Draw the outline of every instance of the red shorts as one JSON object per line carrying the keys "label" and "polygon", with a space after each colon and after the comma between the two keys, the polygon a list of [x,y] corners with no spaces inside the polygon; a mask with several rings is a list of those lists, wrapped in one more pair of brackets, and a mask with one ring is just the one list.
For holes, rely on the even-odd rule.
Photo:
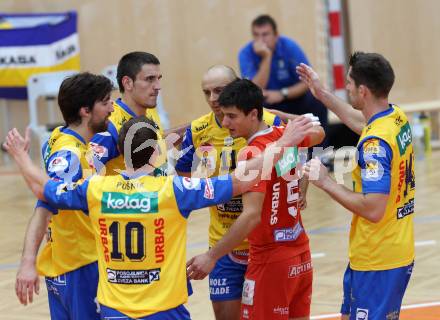
{"label": "red shorts", "polygon": [[311,302],[313,274],[310,251],[282,261],[264,264],[255,264],[251,262],[248,266],[243,287],[241,310],[241,320],[278,319],[286,319],[300,317],[306,317],[310,315],[310,306]]}

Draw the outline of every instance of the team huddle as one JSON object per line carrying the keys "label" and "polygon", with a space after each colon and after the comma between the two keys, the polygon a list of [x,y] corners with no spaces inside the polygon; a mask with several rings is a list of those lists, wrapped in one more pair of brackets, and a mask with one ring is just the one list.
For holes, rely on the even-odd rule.
{"label": "team huddle", "polygon": [[[357,168],[353,171],[353,191],[335,182],[318,158],[303,163],[299,160],[299,149],[315,147],[324,141],[325,133],[320,118],[310,113],[299,115],[264,108],[270,95],[254,77],[239,78],[233,69],[224,65],[213,65],[202,76],[202,90],[211,111],[187,124],[165,131],[155,108],[162,78],[159,59],[148,52],[130,52],[120,59],[116,75],[121,98],[111,101],[112,83],[106,77],[85,72],[66,78],[60,88],[57,100],[66,125],[54,130],[43,148],[44,172],[28,156],[28,133],[23,137],[15,128],[9,132],[4,147],[14,159],[29,187],[39,200],[29,223],[15,289],[20,302],[27,304],[39,290],[38,273],[46,278],[51,319],[191,319],[184,305],[192,291],[190,280],[200,280],[209,275],[209,291],[216,319],[309,319],[312,296],[313,267],[308,237],[301,218],[301,210],[305,208],[308,181],[327,192],[332,198],[353,213],[350,235],[350,261],[344,277],[344,296],[341,312],[343,319],[398,319],[402,301],[412,270],[414,258],[413,218],[415,189],[414,160],[410,127],[404,113],[396,106],[388,103],[388,94],[394,82],[394,73],[388,61],[379,54],[358,52],[351,56],[347,82],[347,89],[353,108],[325,89],[314,69],[300,62],[293,70],[304,87],[359,135]],[[191,211],[209,206],[210,218],[208,251],[186,261],[186,226]],[[37,257],[38,250],[45,235],[47,242]],[[273,26],[264,20],[254,28]]]}

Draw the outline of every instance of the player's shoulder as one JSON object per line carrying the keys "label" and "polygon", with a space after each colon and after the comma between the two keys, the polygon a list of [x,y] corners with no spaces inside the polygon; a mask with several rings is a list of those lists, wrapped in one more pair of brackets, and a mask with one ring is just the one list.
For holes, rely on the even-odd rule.
{"label": "player's shoulder", "polygon": [[280,35],[278,40],[282,46],[283,47],[288,49],[292,49],[297,50],[295,49],[300,49],[300,47],[296,41],[291,38],[288,37],[283,35]]}
{"label": "player's shoulder", "polygon": [[263,121],[268,125],[273,125],[281,121],[275,121],[277,120],[277,116],[274,114],[270,112],[265,109],[263,109]]}
{"label": "player's shoulder", "polygon": [[191,121],[191,130],[192,134],[199,134],[206,131],[211,129],[213,126],[215,119],[213,112],[210,112],[210,113],[203,115],[195,120]]}
{"label": "player's shoulder", "polygon": [[258,132],[248,140],[248,145],[257,146],[266,146],[267,144],[275,141],[281,136],[284,129],[283,127],[271,126],[269,126],[269,127],[265,129]]}
{"label": "player's shoulder", "polygon": [[87,146],[78,138],[73,135],[63,131],[61,127],[55,129],[50,138],[51,141],[52,139],[51,152],[49,153],[53,154],[57,152],[65,151],[69,151],[74,153],[80,156],[82,149]]}

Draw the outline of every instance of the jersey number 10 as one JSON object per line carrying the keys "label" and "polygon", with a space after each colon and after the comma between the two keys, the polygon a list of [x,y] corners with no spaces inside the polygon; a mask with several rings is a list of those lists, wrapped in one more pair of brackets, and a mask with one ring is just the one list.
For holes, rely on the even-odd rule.
{"label": "jersey number 10", "polygon": [[125,237],[125,256],[132,261],[142,261],[145,259],[146,255],[145,228],[141,223],[137,222],[128,222],[123,229],[121,235],[121,226],[120,222],[115,221],[109,226],[109,231],[112,236],[112,245],[111,260],[124,261],[124,253],[121,252],[121,241],[120,236]]}

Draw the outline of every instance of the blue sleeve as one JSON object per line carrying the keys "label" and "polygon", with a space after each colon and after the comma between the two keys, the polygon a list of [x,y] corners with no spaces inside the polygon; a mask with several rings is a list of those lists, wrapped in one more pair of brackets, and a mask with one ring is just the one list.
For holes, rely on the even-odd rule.
{"label": "blue sleeve", "polygon": [[241,75],[242,77],[247,79],[251,79],[257,74],[259,65],[259,58],[256,59],[253,53],[252,43],[250,43],[247,45],[240,51],[239,56],[239,63]]}
{"label": "blue sleeve", "polygon": [[65,183],[67,182],[49,180],[46,184],[44,190],[44,194],[45,198],[49,205],[55,208],[69,210],[80,210],[88,214],[87,191],[89,180],[85,180],[82,184],[72,183]]}
{"label": "blue sleeve", "polygon": [[191,172],[194,154],[195,153],[195,149],[193,144],[191,127],[189,127],[188,129],[187,127],[181,146],[181,151],[182,155],[181,156],[178,160],[175,167],[176,171],[185,172]]}
{"label": "blue sleeve", "polygon": [[41,200],[38,200],[36,204],[35,208],[41,207],[46,209],[52,213],[53,214],[57,214],[58,212],[58,210],[50,206],[48,203]]}
{"label": "blue sleeve", "polygon": [[93,152],[93,160],[97,173],[105,166],[105,164],[109,161],[115,158],[120,154],[117,147],[118,133],[114,125],[110,122],[108,126],[108,131],[96,134],[92,138],[90,142],[90,146]]}
{"label": "blue sleeve", "polygon": [[194,210],[227,202],[232,198],[232,188],[233,190],[232,180],[230,174],[212,178],[191,178],[175,176],[173,182],[173,186],[177,204],[181,213],[184,217],[188,217],[191,211]]}
{"label": "blue sleeve", "polygon": [[274,126],[280,126],[282,123],[281,119],[277,116],[275,116],[273,123]]}
{"label": "blue sleeve", "polygon": [[359,164],[361,168],[362,190],[363,194],[375,193],[389,194],[391,183],[391,171],[392,151],[389,145],[384,140],[374,137],[367,137],[359,146]]}
{"label": "blue sleeve", "polygon": [[[68,150],[60,150],[50,155],[46,162],[46,171],[50,178],[59,181],[63,181],[68,183],[75,182],[82,178],[83,173],[81,167],[80,160],[76,154]],[[54,214],[58,213],[57,209],[53,208],[47,203],[43,201],[39,200],[36,205],[36,207],[41,207],[45,208]]]}
{"label": "blue sleeve", "polygon": [[46,164],[46,169],[47,173],[51,179],[67,182],[75,182],[82,178],[82,170],[80,160],[76,154],[68,150],[59,150],[61,151],[54,152],[49,158]]}

